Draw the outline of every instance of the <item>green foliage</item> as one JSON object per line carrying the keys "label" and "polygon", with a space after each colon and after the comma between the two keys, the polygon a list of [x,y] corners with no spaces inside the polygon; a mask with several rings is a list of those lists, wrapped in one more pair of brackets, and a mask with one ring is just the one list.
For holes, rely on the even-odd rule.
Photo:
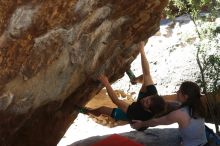
{"label": "green foliage", "polygon": [[170,18],[184,14],[188,14],[190,13],[192,17],[197,17],[199,13],[200,13],[203,8],[204,10],[206,6],[207,7],[212,4],[212,0],[170,0],[170,2],[168,6],[165,10],[165,12],[169,18]]}
{"label": "green foliage", "polygon": [[220,53],[219,36],[220,34],[216,31],[217,29],[215,22],[211,22],[207,21],[210,19],[205,19],[203,20],[197,20],[196,26],[199,33],[199,41],[194,44],[197,48],[197,62],[200,68],[200,74],[198,78],[198,80],[202,87],[204,92],[216,92],[216,91],[218,87],[217,83],[220,79]]}
{"label": "green foliage", "polygon": [[[197,62],[200,69],[200,76],[198,77],[198,81],[206,94],[206,91],[214,92],[217,88],[217,82],[219,79],[220,74],[219,65],[219,58],[220,52],[218,51],[220,47],[218,41],[219,43],[219,38],[220,26],[216,26],[214,22],[220,13],[219,14],[220,8],[220,0],[170,0],[168,7],[164,10],[169,18],[174,18],[182,14],[189,14],[190,17],[195,25],[195,32],[200,40],[195,42],[189,41],[195,39],[195,36],[185,35],[189,38],[185,38],[185,43],[192,43],[197,49]],[[211,54],[209,50],[214,50]],[[202,15],[201,12],[207,12]]]}
{"label": "green foliage", "polygon": [[[200,71],[197,82],[200,83],[204,93],[205,93],[208,100],[209,110],[211,114],[212,118],[215,123],[217,134],[219,131],[217,121],[215,117],[213,102],[217,102],[214,100],[211,102],[210,98],[215,99],[208,96],[207,92],[218,93],[215,91],[219,90],[218,83],[220,80],[220,43],[219,45],[220,37],[220,26],[216,26],[215,20],[220,14],[220,0],[170,0],[170,5],[164,10],[169,18],[174,18],[182,14],[188,14],[195,26],[195,32],[197,35],[198,39],[194,39],[195,36],[187,35],[190,37],[184,40],[189,40],[193,39],[195,40],[192,45],[193,45],[197,48],[196,60]],[[186,41],[186,43],[193,43],[190,41]],[[202,12],[207,12],[203,15]]]}

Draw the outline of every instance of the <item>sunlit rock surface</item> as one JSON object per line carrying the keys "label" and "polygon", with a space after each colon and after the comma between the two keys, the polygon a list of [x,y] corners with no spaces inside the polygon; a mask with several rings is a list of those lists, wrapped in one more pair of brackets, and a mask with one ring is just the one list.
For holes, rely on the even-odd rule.
{"label": "sunlit rock surface", "polygon": [[99,73],[105,73],[113,81],[121,77],[138,54],[136,47],[137,43],[148,38],[158,31],[161,13],[168,0],[131,0],[127,1],[123,0],[58,0],[60,1],[48,0],[41,1],[35,0],[1,0],[0,3],[0,119],[0,141],[1,145],[10,146],[55,146],[59,141],[78,113],[75,105],[81,106],[86,104],[102,87],[95,79]]}

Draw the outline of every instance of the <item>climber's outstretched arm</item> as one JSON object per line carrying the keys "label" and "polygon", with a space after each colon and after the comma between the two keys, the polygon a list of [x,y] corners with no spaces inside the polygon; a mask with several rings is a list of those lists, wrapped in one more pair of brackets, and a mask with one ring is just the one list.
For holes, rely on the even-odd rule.
{"label": "climber's outstretched arm", "polygon": [[123,101],[124,100],[119,100],[115,92],[111,86],[108,79],[105,75],[100,75],[99,78],[100,82],[105,86],[109,96],[110,96],[111,99],[113,103],[117,105],[122,111],[127,112],[127,111],[129,104]]}

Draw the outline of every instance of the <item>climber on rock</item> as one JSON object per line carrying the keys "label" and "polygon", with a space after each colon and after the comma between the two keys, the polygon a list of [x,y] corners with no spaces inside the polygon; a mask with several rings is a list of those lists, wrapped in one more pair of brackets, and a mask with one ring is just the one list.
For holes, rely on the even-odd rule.
{"label": "climber on rock", "polygon": [[108,94],[110,97],[113,103],[117,105],[117,108],[111,108],[106,106],[102,106],[98,108],[94,109],[86,108],[83,110],[85,114],[91,114],[96,116],[100,116],[102,114],[110,116],[116,120],[132,121],[133,119],[146,120],[153,118],[156,115],[162,113],[165,109],[165,103],[164,99],[160,96],[158,94],[150,73],[149,64],[145,55],[144,48],[144,42],[140,42],[138,45],[140,52],[141,56],[141,60],[143,75],[143,83],[141,88],[136,102],[134,102],[130,105],[124,101],[119,99],[111,86],[107,77],[103,74],[98,77],[99,81],[106,87]]}

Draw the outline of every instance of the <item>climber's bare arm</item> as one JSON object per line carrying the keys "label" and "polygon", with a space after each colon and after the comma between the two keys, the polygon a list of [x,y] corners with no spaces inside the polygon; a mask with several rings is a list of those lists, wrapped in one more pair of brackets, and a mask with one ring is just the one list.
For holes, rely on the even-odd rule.
{"label": "climber's bare arm", "polygon": [[122,111],[127,112],[127,111],[129,104],[121,100],[119,100],[115,92],[111,86],[108,79],[105,75],[100,75],[99,78],[100,82],[105,86],[109,96],[110,96],[111,99],[113,103],[117,105],[118,107],[122,109]]}
{"label": "climber's bare arm", "polygon": [[154,83],[151,76],[150,72],[150,68],[149,63],[145,54],[144,48],[145,44],[143,41],[139,43],[139,45],[138,43],[141,57],[141,62],[143,74],[143,85],[145,86],[154,84]]}

